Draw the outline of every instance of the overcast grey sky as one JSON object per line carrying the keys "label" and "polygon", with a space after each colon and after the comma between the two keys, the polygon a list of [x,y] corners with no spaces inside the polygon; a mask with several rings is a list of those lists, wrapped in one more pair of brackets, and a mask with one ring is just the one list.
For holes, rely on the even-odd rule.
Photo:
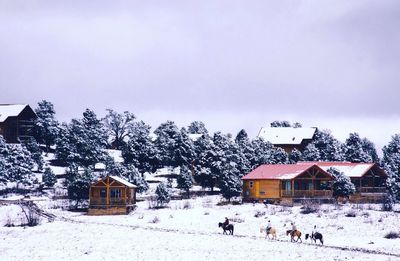
{"label": "overcast grey sky", "polygon": [[399,88],[400,74],[400,1],[394,0],[369,1],[365,0],[294,1],[206,1],[34,1],[0,0],[0,103],[30,103],[34,108],[39,100],[46,99],[54,103],[59,119],[64,120],[79,117],[85,108],[91,108],[103,117],[106,107],[120,111],[129,110],[154,127],[167,120],[173,120],[182,127],[194,120],[203,120],[210,130],[235,133],[244,127],[253,138],[261,127],[276,119],[302,122],[304,126],[317,126],[331,129],[334,135],[343,141],[349,133],[355,131],[371,139],[380,147],[388,142],[392,134],[400,132]]}

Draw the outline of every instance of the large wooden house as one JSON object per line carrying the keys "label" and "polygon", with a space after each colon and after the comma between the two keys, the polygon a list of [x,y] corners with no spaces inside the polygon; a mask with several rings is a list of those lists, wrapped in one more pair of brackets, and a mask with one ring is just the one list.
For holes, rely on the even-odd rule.
{"label": "large wooden house", "polygon": [[107,176],[94,183],[90,187],[89,202],[89,208],[88,215],[104,215],[127,214],[132,210],[133,210],[136,203],[136,186],[125,180],[119,177],[115,176]]}
{"label": "large wooden house", "polygon": [[33,131],[34,121],[37,117],[35,113],[29,105],[25,104],[0,104],[0,133],[6,141],[8,143],[17,143],[22,140],[27,139],[33,136]]}
{"label": "large wooden house", "polygon": [[377,201],[382,200],[385,194],[386,190],[386,182],[387,176],[386,172],[375,163],[362,163],[340,162],[300,162],[296,165],[316,165],[325,171],[332,167],[342,172],[350,178],[356,189],[356,193],[354,195],[350,196],[350,200],[356,202],[366,202]]}
{"label": "large wooden house", "polygon": [[279,165],[261,165],[242,178],[243,182],[243,198],[248,201],[257,200],[257,201],[269,199],[277,201],[286,200],[293,201],[293,199],[306,198],[312,198],[325,199],[332,198],[332,193],[329,184],[333,179],[331,175],[316,165],[277,164]]}
{"label": "large wooden house", "polygon": [[308,144],[313,140],[317,130],[318,129],[314,127],[308,128],[299,127],[301,128],[285,127],[263,127],[259,132],[258,137],[273,144],[274,146],[282,148],[288,153],[295,149],[300,150],[298,151],[303,151]]}

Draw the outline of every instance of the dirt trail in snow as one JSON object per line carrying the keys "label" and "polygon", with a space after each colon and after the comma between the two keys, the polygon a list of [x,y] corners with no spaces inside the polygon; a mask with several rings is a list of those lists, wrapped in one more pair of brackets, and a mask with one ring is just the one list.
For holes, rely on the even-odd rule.
{"label": "dirt trail in snow", "polygon": [[[132,225],[118,224],[114,224],[103,222],[90,222],[86,221],[76,220],[72,218],[62,217],[57,217],[57,220],[72,223],[82,224],[101,225],[130,228],[131,229],[140,229],[161,232],[171,233],[188,234],[210,236],[214,235],[226,237],[227,236],[237,238],[246,238],[256,240],[260,240],[260,238],[255,236],[239,235],[223,235],[222,233],[212,232],[206,233],[206,232],[190,230],[173,229],[165,228],[161,228],[146,226]],[[294,243],[289,241],[277,239],[278,240],[271,240],[267,241],[270,243],[283,244],[281,243],[290,244],[300,244],[309,247],[318,247],[323,248],[340,250],[344,251],[357,252],[368,254],[385,255],[383,256],[399,257],[400,259],[400,254],[385,252],[386,251],[373,250],[364,248],[354,247],[346,247],[330,245],[322,245],[304,242],[302,243]]]}

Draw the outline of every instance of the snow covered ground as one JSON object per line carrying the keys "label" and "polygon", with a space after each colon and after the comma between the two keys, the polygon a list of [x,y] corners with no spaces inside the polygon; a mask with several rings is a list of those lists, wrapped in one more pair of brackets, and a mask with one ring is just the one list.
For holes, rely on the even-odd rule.
{"label": "snow covered ground", "polygon": [[[14,205],[0,206],[0,246],[1,260],[118,260],[122,259],[131,260],[254,260],[258,259],[285,260],[400,260],[400,239],[385,239],[384,235],[391,231],[400,232],[400,213],[377,211],[379,205],[348,205],[341,207],[330,205],[322,205],[317,213],[301,214],[300,206],[291,207],[251,204],[216,206],[220,200],[219,196],[206,196],[189,200],[173,201],[167,209],[149,209],[146,201],[138,203],[137,211],[125,216],[88,216],[83,213],[70,212],[57,208],[57,201],[38,201],[37,204],[59,217],[52,223],[42,220],[41,226],[27,228],[17,227],[3,227],[7,222],[20,220],[23,216],[18,216],[19,207]],[[315,224],[325,238],[325,246],[315,245],[305,241],[303,235],[303,243],[290,243],[285,233],[293,220],[304,234],[309,233]],[[259,228],[266,225],[268,219],[278,231],[278,241],[265,240]],[[222,222],[225,216],[230,218],[235,227],[235,236],[222,235],[222,230],[217,226],[217,222]],[[345,217],[350,212],[354,212],[357,217]]]}

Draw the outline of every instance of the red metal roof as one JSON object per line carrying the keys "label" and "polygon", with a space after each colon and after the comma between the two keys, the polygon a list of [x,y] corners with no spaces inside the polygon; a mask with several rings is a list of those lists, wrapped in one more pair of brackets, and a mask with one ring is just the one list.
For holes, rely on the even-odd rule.
{"label": "red metal roof", "polygon": [[331,176],[330,174],[323,170],[315,164],[265,164],[267,165],[262,165],[258,167],[246,175],[242,178],[243,180],[262,179],[282,179],[289,180],[294,178],[302,174],[311,168],[314,167],[318,168],[319,170],[327,175]]}

